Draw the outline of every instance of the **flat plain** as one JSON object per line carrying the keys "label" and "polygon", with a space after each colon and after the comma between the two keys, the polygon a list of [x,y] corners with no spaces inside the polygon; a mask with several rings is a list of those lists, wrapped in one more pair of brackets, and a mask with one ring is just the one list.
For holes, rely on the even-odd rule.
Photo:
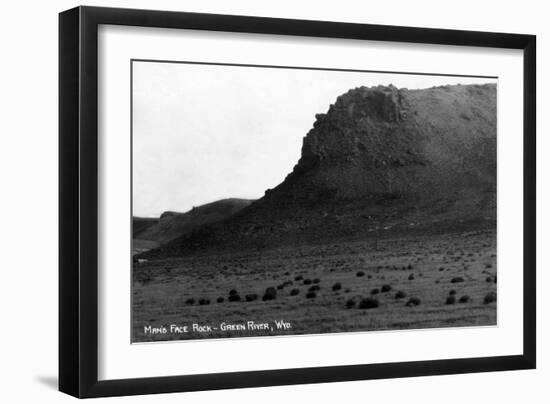
{"label": "flat plain", "polygon": [[[160,259],[134,264],[133,277],[133,342],[273,335],[308,334],[384,330],[496,325],[496,299],[497,282],[496,269],[496,234],[492,230],[450,231],[446,234],[387,236],[379,239],[342,241],[327,244],[273,248],[269,250],[219,254],[211,253],[186,257]],[[192,328],[192,324],[211,325],[212,331],[180,333],[153,333],[144,331],[147,326],[169,328],[171,324]],[[291,325],[286,329],[247,329],[248,321],[259,324],[283,321]],[[221,324],[244,324],[246,329],[222,331]]]}

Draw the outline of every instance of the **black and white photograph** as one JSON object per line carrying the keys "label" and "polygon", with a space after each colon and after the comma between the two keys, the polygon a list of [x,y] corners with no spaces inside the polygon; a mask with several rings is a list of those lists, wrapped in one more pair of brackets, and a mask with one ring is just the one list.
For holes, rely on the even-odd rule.
{"label": "black and white photograph", "polygon": [[461,327],[497,326],[497,77],[335,69],[316,67],[271,66],[137,59],[131,61],[131,135],[132,215],[131,338],[133,343],[179,340],[255,337]]}
{"label": "black and white photograph", "polygon": [[329,404],[356,400],[379,404],[509,404],[548,396],[550,373],[550,315],[550,212],[550,157],[550,97],[550,25],[543,1],[513,2],[463,0],[455,7],[437,0],[397,0],[390,2],[213,0],[159,1],[95,0],[86,5],[70,0],[53,1],[3,2],[2,125],[2,284],[1,403],[69,404],[78,399],[109,399],[108,404],[305,404]]}

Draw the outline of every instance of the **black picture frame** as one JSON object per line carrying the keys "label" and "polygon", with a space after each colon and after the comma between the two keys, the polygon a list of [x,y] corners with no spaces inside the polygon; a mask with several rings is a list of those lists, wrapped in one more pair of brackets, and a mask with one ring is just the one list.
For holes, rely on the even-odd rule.
{"label": "black picture frame", "polygon": [[[142,10],[87,7],[77,7],[59,14],[59,295],[59,390],[80,398],[299,384],[510,370],[535,368],[536,362],[536,125],[536,36],[528,35],[417,28],[315,21]],[[351,39],[515,49],[523,50],[524,70],[523,84],[524,142],[523,171],[524,188],[523,337],[523,353],[519,355],[490,357],[289,369],[99,381],[98,376],[98,146],[98,28],[99,24],[169,28]]]}

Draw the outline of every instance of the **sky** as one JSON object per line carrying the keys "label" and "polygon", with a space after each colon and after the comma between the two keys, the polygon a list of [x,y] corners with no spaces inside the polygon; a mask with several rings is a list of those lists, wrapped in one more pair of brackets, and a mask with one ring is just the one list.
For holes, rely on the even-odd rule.
{"label": "sky", "polygon": [[317,113],[325,113],[338,96],[355,87],[392,84],[396,87],[414,89],[449,84],[495,83],[496,79],[359,72],[351,72],[255,67],[133,61],[132,91],[133,115],[132,137],[133,167],[133,216],[157,217],[164,211],[186,212],[194,206],[230,197],[256,199],[264,195],[265,190],[281,183],[299,159],[303,139],[312,127]]}

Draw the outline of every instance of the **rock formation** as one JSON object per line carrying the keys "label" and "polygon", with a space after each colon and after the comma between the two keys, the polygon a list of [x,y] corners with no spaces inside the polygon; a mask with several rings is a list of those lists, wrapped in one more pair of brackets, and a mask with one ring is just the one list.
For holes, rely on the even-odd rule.
{"label": "rock formation", "polygon": [[496,84],[443,86],[419,90],[398,89],[394,86],[362,87],[353,89],[338,97],[325,114],[317,114],[312,128],[303,141],[301,157],[292,171],[282,183],[266,192],[263,197],[225,221],[201,228],[149,253],[153,256],[176,255],[203,248],[262,248],[283,243],[320,242],[334,240],[340,237],[378,237],[384,231],[413,231],[420,228],[430,229],[436,226],[441,230],[468,223],[472,226],[494,226],[496,211]]}

